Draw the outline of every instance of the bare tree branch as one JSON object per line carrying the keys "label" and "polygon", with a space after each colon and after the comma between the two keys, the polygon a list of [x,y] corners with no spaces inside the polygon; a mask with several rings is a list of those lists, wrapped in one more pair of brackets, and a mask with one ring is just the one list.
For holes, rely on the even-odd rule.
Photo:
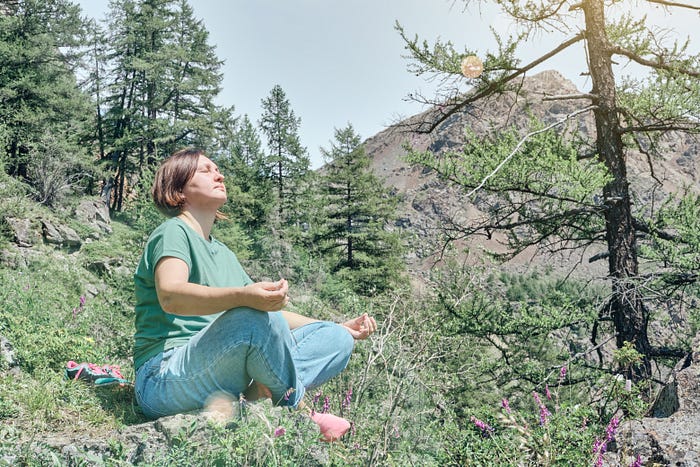
{"label": "bare tree branch", "polygon": [[541,99],[544,101],[567,100],[584,99],[588,99],[594,101],[597,97],[597,95],[588,93],[582,93],[580,94],[573,94],[561,95],[545,96]]}

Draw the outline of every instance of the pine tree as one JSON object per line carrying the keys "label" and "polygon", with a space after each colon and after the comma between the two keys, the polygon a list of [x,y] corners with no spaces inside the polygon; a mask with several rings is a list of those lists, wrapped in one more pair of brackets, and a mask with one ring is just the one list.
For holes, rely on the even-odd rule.
{"label": "pine tree", "polygon": [[270,212],[273,208],[273,197],[272,184],[265,169],[265,156],[259,136],[255,127],[248,117],[246,114],[232,123],[227,131],[220,131],[219,148],[215,150],[214,157],[225,179],[230,200],[223,208],[228,217],[237,221],[247,230],[249,234],[253,235],[267,224]]}
{"label": "pine tree", "polygon": [[217,59],[212,46],[208,44],[208,34],[201,20],[194,19],[192,9],[185,0],[117,0],[111,4],[111,19],[106,28],[111,32],[108,55],[108,93],[104,100],[106,110],[102,119],[104,140],[101,144],[109,148],[105,156],[114,174],[106,183],[106,191],[116,190],[109,195],[113,209],[121,210],[129,179],[138,175],[145,165],[151,165],[178,147],[191,144],[205,146],[213,137],[219,110],[212,101],[219,91],[221,61]]}
{"label": "pine tree", "polygon": [[296,117],[288,99],[281,86],[275,85],[268,96],[262,100],[263,113],[259,123],[267,142],[269,151],[265,169],[276,190],[278,213],[283,223],[287,225],[294,225],[299,223],[302,215],[298,206],[308,186],[305,180],[309,173],[310,161],[305,147],[301,145],[298,132],[301,122],[300,118]]}
{"label": "pine tree", "polygon": [[316,250],[329,261],[332,270],[349,283],[359,293],[370,295],[380,292],[392,286],[401,274],[401,244],[399,234],[388,229],[395,219],[396,200],[369,168],[370,161],[364,150],[359,135],[355,133],[351,124],[344,128],[335,130],[335,139],[329,150],[321,149],[327,163],[323,168],[318,181],[321,193],[319,218],[313,237],[313,244]]}
{"label": "pine tree", "polygon": [[[485,223],[467,222],[452,227],[451,238],[462,237],[477,232],[506,231],[517,250],[529,244],[583,251],[602,239],[607,251],[598,256],[607,259],[611,293],[609,301],[600,309],[600,322],[612,321],[618,349],[631,344],[641,357],[641,365],[630,365],[622,369],[628,378],[636,380],[651,377],[651,358],[683,355],[686,351],[652,346],[647,332],[652,315],[647,293],[639,286],[648,280],[640,271],[640,242],[655,230],[656,222],[644,206],[634,206],[628,169],[629,153],[636,149],[647,156],[650,173],[654,174],[653,159],[665,152],[661,141],[672,132],[694,134],[700,133],[700,61],[698,55],[689,52],[688,43],[670,43],[665,33],[647,26],[638,9],[620,15],[610,14],[605,0],[562,1],[548,0],[538,1],[495,2],[520,30],[506,41],[497,36],[498,51],[490,53],[467,49],[459,53],[452,44],[437,42],[434,47],[408,36],[398,27],[415,62],[412,72],[443,75],[443,100],[414,128],[421,132],[433,132],[454,115],[495,95],[507,92],[520,96],[522,78],[533,69],[578,43],[586,50],[581,64],[592,84],[590,92],[573,95],[549,95],[545,98],[583,104],[565,120],[592,113],[596,131],[589,141],[572,148],[538,122],[524,138],[510,130],[467,140],[464,150],[415,157],[459,186],[474,192],[482,190],[502,198]],[[532,34],[556,30],[569,36],[529,63],[521,64],[516,55],[517,47]],[[647,68],[649,79],[622,79],[615,75],[615,61],[629,61]],[[482,70],[460,69],[460,64],[479,55],[484,59]],[[680,2],[661,2],[669,8],[694,10],[698,7]],[[547,154],[548,168],[544,178],[538,154]],[[474,86],[467,92],[460,91],[460,84]],[[591,340],[596,341],[597,322]],[[683,241],[668,231],[665,235]],[[565,171],[550,170],[558,166]]]}
{"label": "pine tree", "polygon": [[84,26],[79,15],[79,8],[65,0],[27,0],[8,6],[7,14],[0,16],[0,124],[3,136],[2,158],[7,172],[28,182],[34,187],[37,199],[46,204],[55,204],[60,196],[89,174],[87,155],[82,143],[90,103],[88,97],[79,90],[73,71],[79,63],[79,48]]}

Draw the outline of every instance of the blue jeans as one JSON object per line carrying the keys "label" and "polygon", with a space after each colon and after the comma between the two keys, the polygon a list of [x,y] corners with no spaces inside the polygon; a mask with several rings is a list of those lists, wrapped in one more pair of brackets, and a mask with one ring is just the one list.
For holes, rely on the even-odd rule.
{"label": "blue jeans", "polygon": [[135,388],[137,402],[147,417],[154,418],[203,408],[208,398],[217,393],[224,392],[235,398],[246,390],[252,380],[264,385],[271,390],[273,404],[295,407],[299,404],[306,390],[320,385],[339,373],[347,366],[354,343],[353,336],[342,326],[329,322],[315,322],[290,331],[287,322],[280,312],[262,312],[249,309],[233,309],[225,312],[183,346],[165,351],[146,362],[136,371]]}

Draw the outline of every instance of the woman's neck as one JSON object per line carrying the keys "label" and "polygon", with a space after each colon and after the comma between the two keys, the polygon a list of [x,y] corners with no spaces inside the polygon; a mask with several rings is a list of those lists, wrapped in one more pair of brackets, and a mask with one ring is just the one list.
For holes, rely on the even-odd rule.
{"label": "woman's neck", "polygon": [[209,241],[211,232],[215,218],[215,215],[213,216],[207,213],[200,213],[189,209],[185,209],[177,216],[182,220],[206,240]]}

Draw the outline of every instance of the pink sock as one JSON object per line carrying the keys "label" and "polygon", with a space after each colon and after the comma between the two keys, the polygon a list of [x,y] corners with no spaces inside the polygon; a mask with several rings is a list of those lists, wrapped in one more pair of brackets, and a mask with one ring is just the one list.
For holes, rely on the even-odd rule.
{"label": "pink sock", "polygon": [[352,427],[348,421],[340,417],[326,413],[312,413],[311,418],[319,427],[324,441],[329,442],[336,441],[341,437]]}

